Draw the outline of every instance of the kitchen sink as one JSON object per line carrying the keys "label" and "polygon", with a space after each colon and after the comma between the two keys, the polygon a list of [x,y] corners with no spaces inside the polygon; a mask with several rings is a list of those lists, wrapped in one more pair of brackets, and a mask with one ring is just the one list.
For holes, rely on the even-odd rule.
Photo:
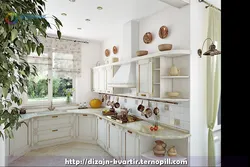
{"label": "kitchen sink", "polygon": [[52,111],[45,111],[37,112],[36,115],[41,115],[54,114],[58,114],[66,112],[66,110],[56,110],[56,109]]}

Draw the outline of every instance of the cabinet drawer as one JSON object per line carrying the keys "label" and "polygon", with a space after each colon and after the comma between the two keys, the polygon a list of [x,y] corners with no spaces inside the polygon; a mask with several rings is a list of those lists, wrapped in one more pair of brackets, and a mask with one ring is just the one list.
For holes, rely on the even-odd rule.
{"label": "cabinet drawer", "polygon": [[71,115],[52,115],[54,116],[50,116],[40,117],[36,119],[35,120],[33,125],[34,127],[34,129],[38,129],[38,131],[43,130],[50,130],[52,126],[53,128],[56,127],[67,127],[71,126],[71,125],[73,121],[73,120]]}
{"label": "cabinet drawer", "polygon": [[70,127],[65,127],[67,128],[62,128],[58,129],[54,128],[55,129],[49,130],[39,131],[35,137],[37,138],[37,142],[42,142],[48,140],[60,138],[67,137],[71,136],[71,132],[74,130]]}

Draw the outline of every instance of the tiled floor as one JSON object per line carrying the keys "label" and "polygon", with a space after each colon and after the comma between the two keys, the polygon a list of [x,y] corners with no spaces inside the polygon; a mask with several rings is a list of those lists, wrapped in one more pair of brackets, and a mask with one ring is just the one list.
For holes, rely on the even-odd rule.
{"label": "tiled floor", "polygon": [[[58,145],[50,147],[33,150],[32,151],[27,153],[23,156],[10,163],[9,166],[76,166],[76,161],[79,160],[78,162],[83,163],[78,165],[79,166],[93,166],[91,167],[104,166],[102,165],[85,165],[85,163],[84,159],[87,159],[89,163],[92,162],[91,160],[104,160],[111,160],[114,158],[111,156],[100,147],[98,145],[81,143],[79,142],[72,142],[74,143],[70,143]],[[68,164],[66,164],[66,161],[68,161]],[[73,162],[75,159],[75,163]]]}

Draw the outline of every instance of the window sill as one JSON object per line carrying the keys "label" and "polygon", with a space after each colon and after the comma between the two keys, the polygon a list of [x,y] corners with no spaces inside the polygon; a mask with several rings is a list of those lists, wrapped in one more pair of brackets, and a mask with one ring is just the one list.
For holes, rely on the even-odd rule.
{"label": "window sill", "polygon": [[[48,109],[50,105],[46,104],[30,104],[28,105],[23,106],[21,107],[25,108],[27,113],[35,112],[39,112],[48,111]],[[78,104],[74,103],[70,103],[70,104],[63,102],[59,103],[59,102],[57,103],[53,103],[53,107],[55,107],[55,109],[65,110],[70,109],[76,109],[78,108]]]}

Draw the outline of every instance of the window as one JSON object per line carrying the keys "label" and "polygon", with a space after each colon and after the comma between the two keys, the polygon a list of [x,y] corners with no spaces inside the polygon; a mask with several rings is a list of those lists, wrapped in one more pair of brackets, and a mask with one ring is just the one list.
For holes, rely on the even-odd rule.
{"label": "window", "polygon": [[[58,41],[54,39],[48,40],[46,39],[43,43],[45,47],[44,54],[38,56],[35,52],[27,57],[27,61],[31,64],[36,66],[37,70],[38,76],[32,76],[29,78],[27,95],[24,104],[29,105],[39,104],[40,105],[47,105],[51,103],[65,103],[68,99],[72,102],[74,102],[74,93],[72,92],[69,93],[69,90],[75,90],[75,80],[79,75],[81,71],[81,56],[80,47],[79,43],[75,45],[72,44],[72,42],[63,42],[62,44]],[[69,98],[67,98],[68,94]]]}

